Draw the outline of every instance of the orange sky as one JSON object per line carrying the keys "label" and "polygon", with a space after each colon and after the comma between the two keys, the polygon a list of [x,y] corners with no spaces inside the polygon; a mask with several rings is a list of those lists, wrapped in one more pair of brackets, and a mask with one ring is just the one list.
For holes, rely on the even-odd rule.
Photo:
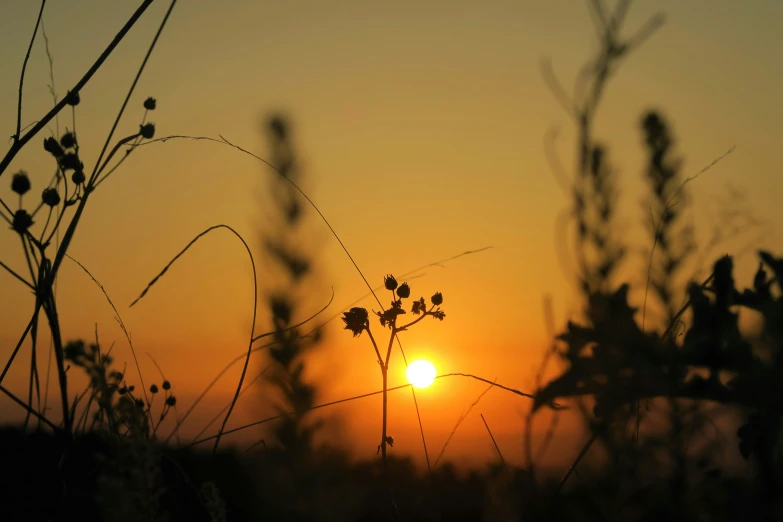
{"label": "orange sky", "polygon": [[[446,321],[426,323],[403,336],[409,358],[429,357],[441,372],[470,372],[528,392],[546,342],[541,298],[551,293],[559,325],[577,304],[555,254],[555,221],[567,202],[546,165],[542,139],[552,124],[561,127],[560,151],[565,165],[571,165],[573,129],[542,81],[538,63],[549,56],[566,86],[596,46],[586,4],[580,0],[455,2],[395,2],[394,6],[355,1],[252,2],[192,0],[178,5],[140,82],[118,134],[135,132],[144,97],[157,97],[156,134],[220,135],[263,156],[268,152],[259,130],[260,118],[277,109],[292,116],[297,147],[305,168],[304,187],[331,223],[371,283],[463,251],[492,245],[494,249],[429,269],[411,284],[414,296],[443,292]],[[219,222],[233,226],[257,248],[270,171],[252,159],[221,145],[180,141],[140,148],[92,198],[69,253],[92,271],[110,293],[131,333],[147,380],[157,372],[145,352],[153,354],[186,406],[225,363],[245,350],[252,305],[251,271],[242,244],[223,230],[205,238],[134,308],[127,307],[163,265],[200,231]],[[625,25],[632,31],[658,10],[667,14],[667,25],[625,63],[610,85],[596,127],[621,172],[622,210],[628,237],[641,249],[626,269],[636,286],[643,281],[646,239],[642,176],[643,152],[637,123],[644,109],[659,107],[669,118],[685,161],[684,175],[693,174],[734,145],[737,150],[692,185],[694,216],[703,244],[711,233],[730,185],[742,191],[755,216],[770,224],[759,246],[783,251],[776,223],[781,219],[783,108],[783,36],[776,30],[783,15],[783,3],[765,2],[636,1]],[[56,89],[61,95],[76,82],[130,14],[137,3],[78,0],[46,6],[45,23],[53,55]],[[82,93],[76,121],[83,159],[93,161],[168,3],[156,2]],[[377,389],[381,379],[367,338],[353,339],[336,320],[310,366],[324,402]],[[483,412],[508,460],[520,463],[521,417],[529,403],[493,389],[462,423],[445,458],[487,461],[494,451],[478,414]],[[65,338],[92,338],[96,322],[105,345],[116,340],[115,355],[131,365],[130,351],[100,290],[69,260],[60,276],[59,301]],[[0,44],[4,77],[0,84],[0,117],[7,137],[15,131],[18,75],[38,8],[37,1],[9,0],[0,10]],[[309,214],[319,277],[302,316],[310,315],[336,293],[329,317],[365,293],[364,283],[321,221]],[[436,455],[460,415],[486,387],[478,382],[449,378],[418,394],[430,453]],[[332,408],[345,432],[337,438],[366,458],[374,454],[380,427],[379,396]],[[33,297],[5,272],[0,275],[0,355],[4,361],[27,321]],[[35,40],[25,82],[23,126],[50,109],[48,69],[42,38]],[[390,428],[397,452],[423,457],[410,391],[391,394]],[[31,173],[35,194],[54,166],[40,147],[43,132],[14,161],[0,184],[0,197],[11,203],[10,175],[22,168]],[[229,399],[237,372],[228,375],[188,427],[194,433]],[[273,408],[260,392],[241,400],[231,426],[267,416]],[[22,259],[15,233],[0,231],[0,259],[21,270]],[[27,346],[4,384],[23,396],[30,355]],[[404,383],[404,365],[395,351],[390,385]],[[717,253],[739,251],[759,230],[724,245]],[[756,262],[749,255],[739,262],[738,279],[745,282]],[[21,412],[8,399],[0,398],[5,416],[17,418]],[[264,285],[265,267],[259,266],[259,284]],[[268,322],[262,308],[260,333]],[[64,112],[59,127],[71,126]]]}

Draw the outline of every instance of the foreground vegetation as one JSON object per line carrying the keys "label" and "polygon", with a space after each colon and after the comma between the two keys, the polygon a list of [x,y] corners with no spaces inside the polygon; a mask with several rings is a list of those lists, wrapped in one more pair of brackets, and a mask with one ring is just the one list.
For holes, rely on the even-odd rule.
{"label": "foreground vegetation", "polygon": [[[573,250],[583,307],[580,317],[564,327],[543,364],[559,359],[561,373],[528,394],[505,386],[504,390],[531,398],[524,466],[492,465],[462,475],[449,465],[418,469],[408,460],[386,455],[394,441],[386,427],[387,368],[397,336],[427,317],[444,321],[443,296],[434,289],[427,300],[389,274],[381,286],[392,295],[387,308],[367,283],[381,310],[375,317],[359,306],[343,312],[344,328],[374,349],[381,374],[383,405],[377,461],[354,464],[345,452],[314,442],[320,425],[312,419],[317,387],[304,377],[308,354],[320,341],[323,324],[317,316],[294,324],[302,289],[310,283],[316,259],[302,247],[303,205],[316,205],[299,189],[300,171],[288,121],[272,116],[266,128],[277,212],[263,239],[265,264],[278,270],[275,287],[257,291],[246,356],[231,362],[244,365],[233,399],[217,419],[223,422],[216,434],[196,442],[211,441],[211,449],[173,442],[181,425],[201,399],[180,416],[172,384],[162,375],[152,384],[121,370],[95,333],[94,342],[63,339],[54,285],[87,202],[130,153],[155,139],[155,127],[147,118],[156,108],[155,98],[145,98],[138,132],[116,140],[114,134],[146,63],[142,64],[94,166],[85,166],[80,157],[75,117],[82,88],[153,1],[145,0],[89,72],[28,131],[21,130],[22,88],[15,137],[0,165],[0,177],[23,147],[42,143],[56,171],[48,184],[21,171],[4,176],[19,197],[15,206],[1,201],[0,215],[19,238],[26,263],[23,272],[0,266],[36,296],[30,320],[0,375],[0,391],[28,412],[24,424],[0,430],[2,520],[630,520],[783,520],[781,455],[783,304],[783,258],[761,251],[752,288],[736,288],[732,257],[717,258],[707,279],[680,284],[695,252],[693,232],[684,221],[688,211],[687,179],[681,174],[670,122],[656,110],[640,116],[640,129],[647,151],[645,174],[652,211],[645,296],[640,310],[629,304],[629,286],[617,280],[628,251],[616,222],[616,173],[609,158],[609,147],[595,138],[592,126],[605,86],[623,59],[645,41],[662,22],[657,17],[628,39],[620,36],[629,1],[620,1],[612,12],[593,1],[601,42],[597,57],[584,67],[574,96],[566,94],[548,68],[544,75],[577,126],[577,165],[571,181],[571,213],[575,227]],[[252,354],[266,349],[270,364],[260,375],[278,390],[273,440],[242,453],[220,446],[236,401],[252,382],[246,379]],[[590,435],[572,466],[557,478],[542,474],[531,440],[532,420],[543,407],[557,412],[566,407],[578,411]],[[47,416],[48,384],[42,386],[39,321],[42,311],[55,361],[58,416]],[[1,385],[24,345],[31,348],[29,385],[24,399]],[[737,442],[708,436],[715,407],[738,418]],[[752,473],[737,474],[721,468],[714,455],[723,447],[752,462]],[[139,300],[197,240],[216,230],[230,231],[245,245],[255,274],[256,258],[244,239],[227,225],[217,225],[197,236],[161,270]],[[72,112],[71,128],[60,135],[32,140],[66,107]],[[763,330],[750,340],[738,329],[738,313],[742,308],[763,318]],[[68,387],[68,369],[87,375],[89,386],[79,393]],[[259,313],[269,315],[274,329],[260,335],[254,330]],[[652,410],[666,417],[653,431],[640,429]],[[164,435],[161,425],[173,417],[177,422]],[[663,319],[649,320],[648,306]],[[227,140],[214,140],[249,154]],[[164,28],[174,1],[159,28]]]}

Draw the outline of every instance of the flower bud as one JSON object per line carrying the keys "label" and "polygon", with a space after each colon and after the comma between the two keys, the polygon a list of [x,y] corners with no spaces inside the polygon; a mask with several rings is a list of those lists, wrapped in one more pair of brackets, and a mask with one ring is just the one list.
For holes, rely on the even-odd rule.
{"label": "flower bud", "polygon": [[43,203],[51,207],[57,206],[60,202],[60,198],[59,194],[55,188],[48,188],[43,191],[42,195],[42,199]]}
{"label": "flower bud", "polygon": [[62,136],[60,140],[60,144],[66,149],[75,147],[76,143],[76,139],[75,135],[71,132],[67,132]]}
{"label": "flower bud", "polygon": [[79,91],[75,92],[69,92],[67,96],[67,104],[71,106],[75,106],[79,104],[80,102],[80,96],[78,92]]}
{"label": "flower bud", "polygon": [[397,288],[398,284],[395,278],[391,275],[388,275],[384,277],[384,285],[387,290],[394,290]]}
{"label": "flower bud", "polygon": [[85,175],[83,171],[84,170],[75,170],[71,178],[74,183],[78,185],[84,183],[86,179]]}
{"label": "flower bud", "polygon": [[403,284],[398,287],[396,291],[397,295],[401,298],[408,298],[410,295],[410,288],[406,281]]}
{"label": "flower bud", "polygon": [[79,170],[82,166],[82,164],[78,157],[75,153],[66,153],[61,159],[60,163],[63,170]]}
{"label": "flower bud", "polygon": [[25,233],[34,223],[31,216],[24,209],[20,209],[15,212],[12,223],[12,228],[17,232],[21,234]]}
{"label": "flower bud", "polygon": [[55,137],[49,137],[44,140],[44,149],[48,152],[52,154],[55,158],[59,158],[63,156],[64,152],[62,148],[58,142]]}
{"label": "flower bud", "polygon": [[143,138],[148,139],[152,139],[154,135],[155,131],[155,127],[153,123],[148,123],[141,126],[139,132]]}
{"label": "flower bud", "polygon": [[443,297],[441,293],[437,292],[431,297],[431,301],[433,305],[437,306],[441,305],[443,301]]}
{"label": "flower bud", "polygon": [[27,173],[24,171],[20,171],[13,175],[11,187],[14,192],[21,196],[30,190],[31,186],[31,183]]}
{"label": "flower bud", "polygon": [[156,106],[156,99],[151,97],[149,97],[145,100],[143,105],[145,109],[150,111],[155,110]]}

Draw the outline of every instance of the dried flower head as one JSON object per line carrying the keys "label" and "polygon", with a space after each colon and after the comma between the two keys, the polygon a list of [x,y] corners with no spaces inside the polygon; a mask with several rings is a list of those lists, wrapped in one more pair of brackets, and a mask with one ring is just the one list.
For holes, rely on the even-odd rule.
{"label": "dried flower head", "polygon": [[398,285],[398,284],[395,278],[391,274],[384,277],[384,285],[387,290],[391,290],[392,291],[396,289]]}
{"label": "dried flower head", "polygon": [[363,330],[367,327],[368,321],[368,313],[366,309],[358,307],[352,307],[349,311],[344,313],[343,321],[346,324],[345,329],[352,331],[354,337],[359,336]]}
{"label": "dried flower head", "polygon": [[70,132],[66,132],[60,139],[60,144],[66,149],[72,148],[76,146],[76,138],[74,133]]}
{"label": "dried flower head", "polygon": [[153,395],[154,394],[158,393],[159,390],[157,385],[153,384],[150,387],[150,391]]}
{"label": "dried flower head", "polygon": [[30,190],[31,184],[28,174],[23,170],[13,175],[12,180],[11,186],[13,191],[21,196]]}
{"label": "dried flower head", "polygon": [[443,301],[443,297],[441,293],[437,292],[431,297],[431,301],[433,305],[437,306],[441,305]]}
{"label": "dried flower head", "polygon": [[21,234],[25,233],[34,223],[31,216],[24,209],[20,209],[15,212],[13,219],[12,227],[15,231]]}
{"label": "dried flower head", "polygon": [[60,158],[65,153],[55,137],[44,138],[44,149],[48,152],[52,154],[56,158]]}
{"label": "dried flower head", "polygon": [[152,97],[148,97],[144,102],[143,107],[147,110],[151,111],[156,109],[156,99]]}
{"label": "dried flower head", "polygon": [[163,391],[164,390],[169,390],[171,387],[170,381],[164,380],[162,384]]}
{"label": "dried flower head", "polygon": [[143,138],[148,139],[152,139],[155,132],[155,128],[154,123],[147,123],[142,125],[139,132]]}
{"label": "dried flower head", "polygon": [[167,396],[165,403],[170,407],[174,407],[176,404],[176,397],[174,396],[169,396],[168,398]]}
{"label": "dried flower head", "polygon": [[402,298],[408,298],[410,295],[410,288],[406,281],[403,284],[398,287],[396,292],[399,297]]}
{"label": "dried flower head", "polygon": [[55,188],[45,188],[42,194],[42,199],[43,203],[51,207],[57,206],[60,202],[60,198],[59,194]]}

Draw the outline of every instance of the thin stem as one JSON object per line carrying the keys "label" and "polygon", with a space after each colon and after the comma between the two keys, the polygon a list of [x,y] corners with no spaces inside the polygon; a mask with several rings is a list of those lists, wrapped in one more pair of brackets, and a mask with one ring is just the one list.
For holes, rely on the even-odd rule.
{"label": "thin stem", "polygon": [[[0,384],[0,392],[4,393],[7,396],[17,404],[28,410],[28,406],[20,399],[7,389]],[[48,419],[36,411],[31,411],[31,414],[37,418],[42,422],[50,427],[55,433],[60,429],[55,425]]]}
{"label": "thin stem", "polygon": [[17,113],[17,118],[16,133],[14,137],[14,142],[18,142],[21,131],[22,100],[23,96],[23,86],[26,68],[32,47],[36,37],[46,2],[46,0],[42,0],[40,9],[38,15],[33,34],[24,59],[19,84],[19,89]]}
{"label": "thin stem", "polygon": [[382,367],[384,366],[384,363],[379,351],[377,344],[370,330],[369,323],[365,328],[371,341],[376,353],[379,365]]}
{"label": "thin stem", "polygon": [[40,302],[37,302],[35,310],[32,317],[17,344],[14,350],[6,363],[6,365],[0,375],[0,383],[1,385],[14,360],[33,325],[38,318],[38,314],[40,310],[41,306]]}
{"label": "thin stem", "polygon": [[47,282],[46,285],[46,294],[43,298],[43,308],[48,320],[53,341],[60,386],[61,403],[63,411],[63,422],[66,433],[69,437],[73,434],[72,429],[71,418],[69,414],[69,410],[67,384],[67,377],[64,364],[64,349],[61,336],[61,331],[54,297],[51,292],[51,287]]}
{"label": "thin stem", "polygon": [[5,270],[18,280],[24,284],[32,290],[35,291],[35,287],[12,269],[0,260],[0,267],[4,268]]}
{"label": "thin stem", "polygon": [[385,310],[375,291],[369,283],[363,273],[338,235],[321,211],[304,191],[289,177],[282,174],[278,168],[266,160],[229,141],[222,136],[220,140],[214,138],[199,136],[195,136],[175,135],[148,141],[141,145],[145,145],[157,142],[164,142],[170,139],[175,139],[179,138],[183,139],[202,140],[223,144],[234,148],[262,162],[279,174],[298,192],[305,198],[310,205],[319,215],[339,244],[361,277],[380,307]]}
{"label": "thin stem", "polygon": [[566,473],[560,482],[554,493],[552,500],[554,502],[567,481],[576,470],[576,468],[587,453],[592,445],[597,439],[598,435],[594,433],[583,447],[579,454]]}
{"label": "thin stem", "polygon": [[420,317],[396,329],[396,332],[404,331],[408,328],[414,325],[424,319],[425,317],[433,315],[432,312],[436,306],[433,305],[430,310],[422,313]]}
{"label": "thin stem", "polygon": [[506,471],[508,471],[508,468],[506,464],[505,460],[499,447],[486,421],[482,413],[480,416],[491,439],[495,448]]}
{"label": "thin stem", "polygon": [[[310,411],[356,400],[382,394],[384,390],[380,390],[333,401],[308,408],[306,411]],[[450,373],[436,376],[436,379],[459,376],[474,378],[513,393],[532,398],[536,397],[518,391],[470,374],[460,373]],[[235,428],[223,432],[223,436],[233,433],[279,419],[297,412],[288,412],[290,413],[276,415]],[[193,442],[187,447],[191,447],[215,439],[218,435],[214,435]],[[410,383],[387,388],[387,392],[413,387]],[[555,408],[564,409],[556,404]]]}
{"label": "thin stem", "polygon": [[99,167],[101,165],[103,157],[110,143],[115,131],[139,80],[161,34],[175,5],[177,0],[172,1],[152,41],[127,94],[119,111],[96,162],[94,170],[89,182],[90,186],[95,180],[100,170]]}
{"label": "thin stem", "polygon": [[251,262],[254,288],[253,297],[253,312],[247,352],[245,356],[245,362],[242,371],[241,376],[230,407],[224,419],[213,449],[214,455],[217,451],[221,435],[224,430],[227,423],[233,410],[241,390],[247,371],[251,354],[253,350],[253,341],[257,316],[258,300],[258,286],[257,273],[254,258],[248,245],[242,236],[231,227],[223,224],[210,227],[199,234],[165,266],[163,270],[150,282],[137,299],[133,301],[130,306],[132,306],[147,294],[149,290],[166,272],[173,263],[178,259],[194,244],[202,237],[214,230],[221,228],[227,229],[241,241],[247,252]]}
{"label": "thin stem", "polygon": [[381,451],[384,471],[384,473],[388,478],[388,470],[386,446],[387,436],[387,420],[388,386],[388,373],[387,366],[381,366],[382,376],[382,423]]}

